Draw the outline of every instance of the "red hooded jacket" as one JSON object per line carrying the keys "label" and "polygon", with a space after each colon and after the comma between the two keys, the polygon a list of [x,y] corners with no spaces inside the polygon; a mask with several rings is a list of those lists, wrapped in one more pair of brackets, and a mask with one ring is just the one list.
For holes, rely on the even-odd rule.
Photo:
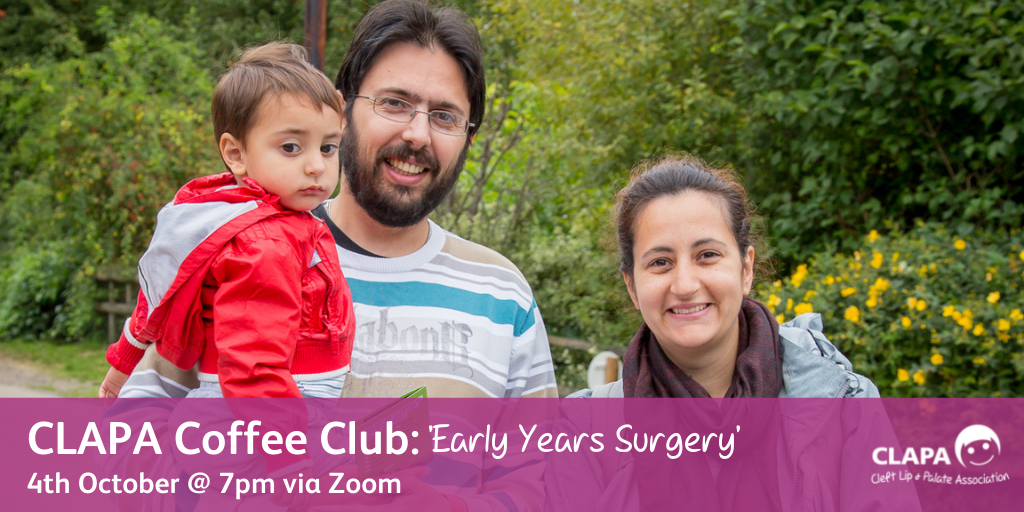
{"label": "red hooded jacket", "polygon": [[199,364],[200,380],[219,380],[225,397],[300,397],[296,380],[320,380],[347,373],[352,351],[354,320],[350,291],[340,269],[334,241],[324,223],[307,212],[292,211],[279,206],[278,197],[266,193],[254,180],[246,179],[248,187],[238,186],[230,172],[196,179],[185,185],[159,214],[152,242],[139,263],[140,291],[137,305],[118,342],[109,348],[106,356],[112,367],[129,374],[141,358],[147,343],[155,343],[160,354],[184,370]]}

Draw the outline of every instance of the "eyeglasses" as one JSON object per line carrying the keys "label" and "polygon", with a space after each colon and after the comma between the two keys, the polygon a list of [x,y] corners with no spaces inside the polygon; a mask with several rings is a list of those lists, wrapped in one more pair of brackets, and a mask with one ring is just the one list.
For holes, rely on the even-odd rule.
{"label": "eyeglasses", "polygon": [[477,125],[468,122],[467,118],[459,114],[443,110],[422,111],[416,109],[413,104],[402,99],[388,96],[371,97],[359,95],[354,95],[358,98],[367,99],[373,103],[373,110],[377,115],[391,121],[405,123],[411,122],[417,113],[425,113],[428,117],[428,125],[436,132],[452,136],[461,136],[466,134],[469,128]]}

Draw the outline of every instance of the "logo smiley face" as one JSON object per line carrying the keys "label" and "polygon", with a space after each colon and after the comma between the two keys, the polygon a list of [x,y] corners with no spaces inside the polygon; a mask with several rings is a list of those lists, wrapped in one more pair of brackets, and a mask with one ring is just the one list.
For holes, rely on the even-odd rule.
{"label": "logo smiley face", "polygon": [[982,466],[992,461],[1001,451],[999,438],[992,429],[984,425],[976,424],[964,428],[957,437],[955,448],[957,457],[961,465],[965,467],[969,464],[973,466]]}
{"label": "logo smiley face", "polygon": [[976,466],[982,466],[994,459],[997,454],[997,450],[995,444],[990,440],[977,440],[964,446],[965,450],[962,457],[964,462]]}

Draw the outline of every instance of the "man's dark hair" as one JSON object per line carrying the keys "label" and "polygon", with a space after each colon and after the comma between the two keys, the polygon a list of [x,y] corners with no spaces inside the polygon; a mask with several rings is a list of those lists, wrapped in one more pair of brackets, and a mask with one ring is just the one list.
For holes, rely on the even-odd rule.
{"label": "man's dark hair", "polygon": [[424,48],[439,47],[457,61],[464,74],[470,105],[469,121],[475,125],[469,129],[468,136],[472,137],[480,126],[484,115],[486,86],[482,55],[482,47],[478,32],[474,24],[462,11],[450,7],[436,8],[417,1],[407,0],[386,0],[369,10],[356,27],[354,37],[342,63],[335,82],[335,87],[342,93],[347,105],[351,105],[363,80],[382,52],[392,44],[404,42],[414,44]]}

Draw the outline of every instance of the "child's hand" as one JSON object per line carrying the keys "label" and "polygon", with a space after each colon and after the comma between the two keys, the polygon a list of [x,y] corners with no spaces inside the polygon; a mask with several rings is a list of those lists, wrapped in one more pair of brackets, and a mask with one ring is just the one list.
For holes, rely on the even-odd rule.
{"label": "child's hand", "polygon": [[117,398],[121,388],[128,378],[129,376],[112,367],[108,371],[99,389],[98,394],[99,398]]}

